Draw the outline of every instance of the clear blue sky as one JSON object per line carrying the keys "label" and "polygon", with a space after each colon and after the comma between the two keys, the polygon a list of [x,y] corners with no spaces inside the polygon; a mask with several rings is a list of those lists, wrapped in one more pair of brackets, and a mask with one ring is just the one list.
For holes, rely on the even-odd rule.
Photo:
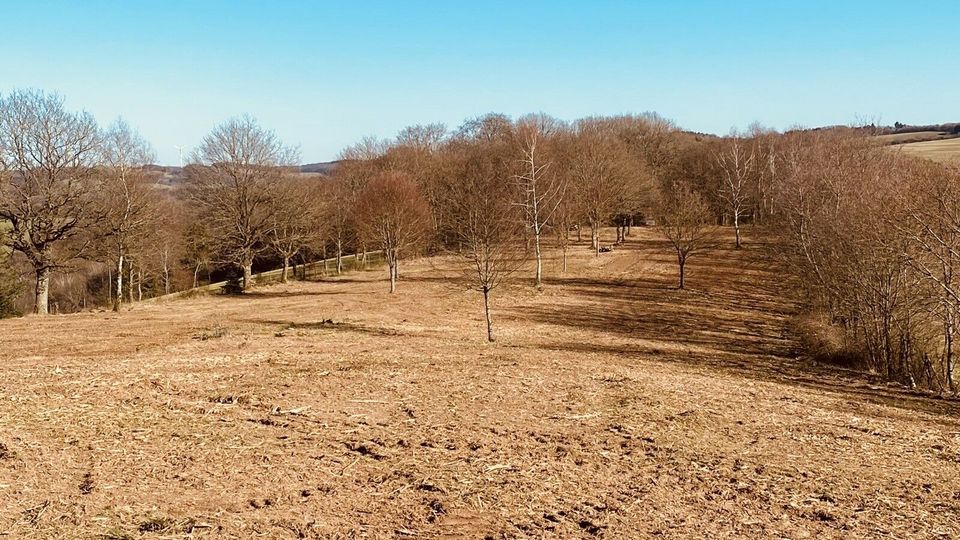
{"label": "clear blue sky", "polygon": [[284,1],[2,1],[0,94],[22,86],[61,92],[70,107],[89,110],[105,124],[121,114],[155,145],[161,163],[177,164],[175,145],[194,146],[217,122],[247,112],[301,150],[303,162],[332,160],[340,149],[366,135],[391,136],[408,124],[435,122],[456,126],[465,118],[493,111],[515,115],[539,110],[568,120],[591,114],[656,111],[689,129],[719,133],[757,121],[779,128],[853,122],[864,118],[913,123],[960,121],[960,61],[955,42],[960,16],[960,2],[952,0],[612,2],[518,1],[302,2]]}

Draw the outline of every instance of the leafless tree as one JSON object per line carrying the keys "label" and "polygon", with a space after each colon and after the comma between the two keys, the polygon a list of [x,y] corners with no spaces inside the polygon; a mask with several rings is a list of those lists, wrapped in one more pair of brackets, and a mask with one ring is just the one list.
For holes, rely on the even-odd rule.
{"label": "leafless tree", "polygon": [[547,149],[551,128],[556,124],[543,115],[537,115],[521,120],[517,127],[517,137],[520,147],[521,159],[521,171],[513,177],[516,185],[518,196],[517,205],[522,209],[527,227],[533,237],[535,260],[535,276],[534,285],[539,289],[542,285],[542,256],[541,239],[545,229],[551,223],[564,199],[566,187],[565,177],[552,171]]}
{"label": "leafless tree", "polygon": [[156,224],[158,199],[156,190],[146,183],[142,167],[154,161],[154,155],[148,144],[122,119],[116,121],[103,136],[104,169],[100,197],[103,207],[101,225],[104,235],[112,245],[113,258],[116,271],[116,293],[113,305],[114,311],[119,311],[123,300],[123,283],[124,267],[134,243],[149,233]]}
{"label": "leafless tree", "polygon": [[943,349],[943,375],[946,387],[956,393],[958,384],[955,379],[956,352],[955,339],[960,311],[960,169],[949,170],[938,165],[918,164],[915,169],[916,180],[904,201],[906,208],[906,220],[897,226],[912,243],[907,255],[911,264],[932,286],[931,294],[937,299],[933,305],[941,320]]}
{"label": "leafless tree", "polygon": [[80,238],[93,220],[95,207],[92,203],[100,143],[99,130],[93,117],[86,113],[73,113],[65,110],[61,96],[36,91],[16,91],[0,101],[0,218],[9,222],[11,247],[25,255],[32,265],[36,276],[35,314],[48,314],[51,272],[82,254],[90,241]]}
{"label": "leafless tree", "polygon": [[288,280],[290,261],[312,242],[320,233],[319,191],[316,186],[309,182],[294,178],[284,178],[277,186],[274,198],[273,224],[270,230],[269,238],[272,248],[282,259],[281,281],[285,284]]}
{"label": "leafless tree", "polygon": [[210,232],[219,243],[218,250],[222,259],[237,265],[242,269],[244,290],[251,286],[252,266],[255,256],[268,247],[270,230],[273,225],[273,197],[284,167],[293,165],[298,160],[295,149],[284,146],[275,133],[260,127],[253,118],[245,116],[225,121],[206,136],[193,156],[194,165],[188,167],[189,195],[194,204],[201,210]]}
{"label": "leafless tree", "polygon": [[183,258],[184,264],[189,265],[193,277],[192,288],[197,288],[199,284],[200,271],[205,268],[209,271],[210,266],[213,262],[214,254],[213,238],[207,229],[206,224],[197,216],[186,228],[184,232],[184,251]]}
{"label": "leafless tree", "polygon": [[523,235],[525,226],[524,213],[505,186],[509,186],[513,173],[513,147],[506,141],[472,140],[460,140],[451,145],[446,155],[451,167],[451,175],[447,177],[444,204],[449,212],[452,234],[456,241],[454,252],[465,262],[465,273],[468,283],[482,294],[488,342],[495,340],[491,303],[491,296],[494,290],[526,261]]}
{"label": "leafless tree", "polygon": [[710,247],[713,239],[712,215],[708,205],[701,195],[682,183],[675,183],[664,194],[657,225],[662,234],[671,244],[676,252],[679,270],[678,289],[685,289],[685,268],[689,257]]}
{"label": "leafless tree", "polygon": [[325,224],[327,237],[333,244],[336,262],[335,269],[338,276],[343,270],[343,259],[344,251],[350,240],[351,236],[355,231],[355,223],[354,218],[356,195],[351,189],[347,181],[340,177],[334,177],[323,187],[323,223]]}
{"label": "leafless tree", "polygon": [[424,241],[429,229],[430,214],[428,206],[419,191],[415,182],[402,173],[392,172],[384,172],[372,179],[364,188],[360,195],[358,203],[358,222],[362,236],[379,245],[382,250],[388,267],[391,293],[395,292],[398,275],[398,266],[402,254],[415,249]]}
{"label": "leafless tree", "polygon": [[622,193],[629,182],[629,172],[625,165],[625,160],[622,146],[613,136],[602,129],[603,125],[592,121],[582,121],[576,125],[577,133],[571,140],[572,151],[570,174],[576,184],[577,204],[591,227],[591,242],[595,255],[600,256],[600,229],[615,212]]}
{"label": "leafless tree", "polygon": [[742,246],[740,225],[741,219],[750,208],[749,198],[753,187],[752,183],[755,177],[755,162],[756,158],[753,146],[749,145],[739,134],[733,132],[721,150],[717,154],[716,158],[720,168],[721,176],[719,195],[721,199],[725,204],[725,210],[730,214],[735,231],[735,247],[739,250]]}

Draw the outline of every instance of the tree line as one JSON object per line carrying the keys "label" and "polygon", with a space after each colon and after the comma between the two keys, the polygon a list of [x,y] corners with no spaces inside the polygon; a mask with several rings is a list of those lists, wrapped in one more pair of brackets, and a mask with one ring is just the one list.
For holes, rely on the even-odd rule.
{"label": "tree line", "polygon": [[460,261],[469,286],[481,293],[489,340],[495,339],[492,303],[496,288],[511,276],[528,279],[531,287],[545,286],[544,252],[556,252],[565,273],[567,252],[584,242],[596,257],[612,246],[602,244],[601,228],[614,227],[616,244],[624,242],[636,226],[655,226],[676,257],[679,289],[687,286],[687,259],[718,246],[718,227],[729,227],[732,249],[743,248],[743,227],[758,229],[766,240],[755,245],[780,261],[787,295],[795,289],[812,324],[803,328],[831,357],[848,356],[888,378],[919,386],[956,390],[954,338],[960,300],[956,267],[960,251],[960,198],[957,171],[883,148],[863,130],[840,128],[778,132],[757,126],[722,137],[687,132],[654,113],[563,121],[540,113],[514,119],[496,113],[470,119],[453,129],[437,124],[409,126],[392,139],[367,138],[343,150],[331,176],[300,175],[298,152],[246,115],[216,125],[191,154],[182,185],[170,190],[157,182],[151,146],[122,120],[102,129],[88,113],[67,111],[60,96],[31,90],[0,96],[0,228],[6,248],[0,255],[0,311],[14,312],[21,268],[30,268],[35,313],[49,311],[52,278],[62,279],[53,296],[67,310],[84,307],[69,291],[80,290],[92,302],[120,309],[123,303],[190,288],[216,277],[235,277],[240,291],[251,287],[254,268],[281,267],[284,282],[296,263],[331,258],[338,273],[347,255],[383,254],[390,293],[401,286],[403,260],[425,254],[447,254]]}

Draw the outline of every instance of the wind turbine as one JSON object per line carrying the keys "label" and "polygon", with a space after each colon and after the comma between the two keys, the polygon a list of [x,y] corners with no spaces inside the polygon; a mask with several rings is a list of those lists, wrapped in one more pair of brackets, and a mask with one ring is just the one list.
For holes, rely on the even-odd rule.
{"label": "wind turbine", "polygon": [[183,151],[184,146],[176,145],[173,147],[178,150],[180,165],[181,170],[182,169],[184,165],[183,160],[183,154],[182,149]]}

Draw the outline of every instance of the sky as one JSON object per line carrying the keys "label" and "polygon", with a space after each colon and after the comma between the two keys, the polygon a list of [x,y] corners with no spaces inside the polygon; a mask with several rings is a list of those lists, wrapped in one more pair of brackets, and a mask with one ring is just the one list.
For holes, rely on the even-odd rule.
{"label": "sky", "polygon": [[515,116],[540,111],[567,120],[593,115],[655,111],[686,129],[722,134],[754,122],[777,128],[870,122],[923,124],[960,121],[960,58],[953,43],[960,17],[960,2],[939,0],[675,1],[362,1],[74,1],[0,0],[3,23],[0,32],[0,96],[20,87],[61,93],[70,109],[90,111],[104,126],[121,116],[153,144],[160,164],[177,165],[179,145],[188,153],[214,126],[233,116],[249,114],[291,146],[299,146],[302,163],[327,161],[364,136],[391,137],[407,125],[441,122],[454,129],[465,119],[496,111]]}

